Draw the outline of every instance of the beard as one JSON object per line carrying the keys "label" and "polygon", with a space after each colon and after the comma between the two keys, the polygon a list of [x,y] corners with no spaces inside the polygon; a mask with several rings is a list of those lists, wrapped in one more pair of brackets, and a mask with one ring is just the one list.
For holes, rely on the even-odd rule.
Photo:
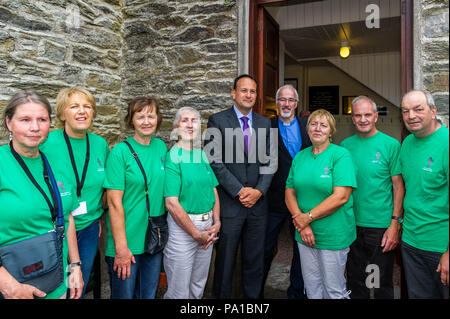
{"label": "beard", "polygon": [[292,115],[292,111],[286,112],[280,111],[280,116],[283,118],[287,119],[291,117]]}

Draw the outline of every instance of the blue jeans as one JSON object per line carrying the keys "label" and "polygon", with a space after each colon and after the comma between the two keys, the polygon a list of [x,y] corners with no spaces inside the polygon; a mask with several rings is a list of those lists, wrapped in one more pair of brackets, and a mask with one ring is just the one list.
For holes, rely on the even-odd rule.
{"label": "blue jeans", "polygon": [[293,255],[290,272],[290,284],[287,291],[287,295],[289,299],[301,299],[305,297],[304,288],[299,251],[295,239],[295,229],[291,220],[291,213],[273,212],[269,212],[265,242],[264,263],[264,282],[265,282],[269,272],[273,258],[274,258],[273,252],[282,227],[287,218],[289,219],[289,229],[292,240]]}
{"label": "blue jeans", "polygon": [[146,254],[134,255],[136,263],[131,263],[131,269],[130,276],[124,280],[117,277],[117,272],[113,271],[114,262],[114,258],[106,256],[105,259],[107,263],[110,280],[111,294],[111,299],[154,299],[156,294],[162,263],[162,252],[154,255]]}
{"label": "blue jeans", "polygon": [[[79,255],[81,262],[81,268],[84,285],[82,294],[80,299],[84,298],[85,290],[88,284],[92,268],[94,263],[98,248],[99,226],[99,220],[96,220],[86,228],[76,232]],[[70,295],[69,289],[67,293],[67,299]]]}
{"label": "blue jeans", "polygon": [[442,284],[441,279],[441,273],[436,271],[442,255],[442,253],[422,250],[402,242],[401,245],[401,249],[403,264],[404,268],[409,299],[449,299],[449,287]]}

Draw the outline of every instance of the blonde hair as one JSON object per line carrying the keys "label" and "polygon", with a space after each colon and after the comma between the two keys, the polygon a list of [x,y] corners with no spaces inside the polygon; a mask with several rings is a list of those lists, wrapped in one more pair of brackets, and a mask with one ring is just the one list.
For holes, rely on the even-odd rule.
{"label": "blonde hair", "polygon": [[330,141],[332,136],[336,133],[336,121],[333,115],[328,111],[324,109],[318,109],[311,113],[308,119],[307,123],[307,127],[309,127],[311,121],[318,117],[320,118],[323,117],[327,120],[330,126]]}
{"label": "blonde hair", "polygon": [[77,87],[66,88],[61,90],[58,94],[56,100],[56,104],[55,108],[56,118],[57,119],[56,124],[57,127],[64,127],[65,123],[61,118],[67,106],[70,97],[75,94],[79,94],[84,96],[88,101],[91,105],[93,109],[93,118],[95,118],[97,112],[96,109],[96,104],[94,96],[90,92],[85,89]]}

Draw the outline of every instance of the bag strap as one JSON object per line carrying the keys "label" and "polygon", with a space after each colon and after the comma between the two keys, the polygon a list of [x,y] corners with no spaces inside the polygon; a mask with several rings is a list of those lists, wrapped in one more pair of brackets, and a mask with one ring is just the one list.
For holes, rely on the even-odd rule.
{"label": "bag strap", "polygon": [[150,207],[148,191],[147,178],[146,174],[140,160],[139,159],[138,155],[134,150],[131,145],[128,141],[124,141],[124,142],[129,148],[139,167],[141,171],[144,178],[145,185],[146,205],[149,216],[150,216]]}
{"label": "bag strap", "polygon": [[58,214],[56,222],[56,228],[60,228],[64,229],[64,220],[63,207],[60,192],[59,194],[57,183],[55,179],[49,163],[45,155],[41,151],[41,155],[47,168],[49,177],[50,177],[50,181],[55,194],[56,194],[56,200],[58,204]]}
{"label": "bag strap", "polygon": [[25,173],[32,183],[43,196],[48,206],[51,213],[52,221],[54,227],[64,227],[64,221],[62,211],[62,204],[59,192],[54,181],[54,177],[47,160],[44,154],[41,151],[40,153],[43,163],[43,170],[44,180],[49,190],[50,194],[52,198],[53,204],[52,203],[44,191],[33,176],[24,161],[20,156],[15,150],[13,146],[13,142],[11,140],[10,145],[10,149],[14,158],[15,158],[24,171]]}

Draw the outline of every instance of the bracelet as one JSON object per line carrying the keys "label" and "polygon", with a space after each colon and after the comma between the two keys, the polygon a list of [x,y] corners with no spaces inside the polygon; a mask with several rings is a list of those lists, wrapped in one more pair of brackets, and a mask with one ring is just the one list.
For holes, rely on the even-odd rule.
{"label": "bracelet", "polygon": [[309,212],[307,213],[311,221],[313,220],[313,216],[312,216],[311,212]]}

